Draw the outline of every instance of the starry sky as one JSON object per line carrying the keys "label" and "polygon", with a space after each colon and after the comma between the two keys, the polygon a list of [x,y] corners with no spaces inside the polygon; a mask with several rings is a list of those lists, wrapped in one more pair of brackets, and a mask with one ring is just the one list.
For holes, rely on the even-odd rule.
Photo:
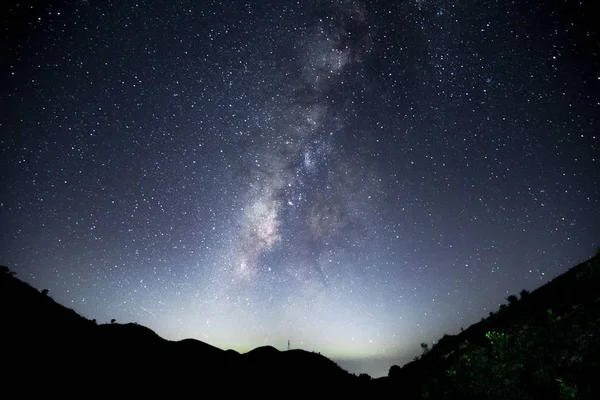
{"label": "starry sky", "polygon": [[21,278],[89,319],[142,323],[169,340],[192,337],[225,349],[244,351],[266,344],[321,352],[352,372],[384,376],[392,364],[404,364],[420,353],[420,342],[433,342],[445,333],[454,334],[497,309],[509,294],[534,289],[592,255],[600,239],[600,40],[591,1],[478,1],[474,0],[322,1],[91,1],[3,2],[0,75],[0,260]]}

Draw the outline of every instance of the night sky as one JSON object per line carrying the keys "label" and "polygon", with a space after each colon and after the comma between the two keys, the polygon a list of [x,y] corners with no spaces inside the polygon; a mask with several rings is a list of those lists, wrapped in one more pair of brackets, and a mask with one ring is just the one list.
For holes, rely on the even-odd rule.
{"label": "night sky", "polygon": [[508,295],[533,289],[593,255],[600,238],[600,39],[591,1],[482,1],[416,0],[394,1],[81,1],[3,2],[0,72],[0,263],[17,272],[17,276],[89,319],[141,323],[171,341],[191,337],[225,349],[243,352],[265,344],[321,352],[352,372],[384,376],[392,364],[402,365],[421,352],[419,343],[437,341],[444,333],[455,334],[498,308]]}

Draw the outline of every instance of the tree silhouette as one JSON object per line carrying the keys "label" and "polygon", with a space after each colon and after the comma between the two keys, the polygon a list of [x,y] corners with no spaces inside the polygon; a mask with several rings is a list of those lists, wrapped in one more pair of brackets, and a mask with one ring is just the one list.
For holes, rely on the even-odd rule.
{"label": "tree silhouette", "polygon": [[423,342],[422,344],[421,342],[421,347],[423,351],[423,354],[427,354],[429,351],[429,349],[428,344]]}
{"label": "tree silhouette", "polygon": [[401,372],[401,367],[397,365],[392,365],[389,370],[388,373],[388,377],[392,379],[394,379],[400,376]]}
{"label": "tree silhouette", "polygon": [[48,295],[49,291],[48,289],[43,289],[41,292],[41,294],[46,295]]}
{"label": "tree silhouette", "polygon": [[361,373],[358,377],[361,381],[365,381],[367,382],[372,380],[372,377],[369,375],[365,373]]}
{"label": "tree silhouette", "polygon": [[520,291],[520,298],[522,299],[528,296],[529,295],[529,291],[525,289],[524,289]]}
{"label": "tree silhouette", "polygon": [[513,305],[518,301],[518,297],[515,295],[511,295],[506,298],[506,299],[509,303],[509,305]]}
{"label": "tree silhouette", "polygon": [[111,324],[113,324],[117,321],[115,319],[111,319],[110,323],[111,321]]}
{"label": "tree silhouette", "polygon": [[0,273],[9,275],[14,276],[16,275],[16,272],[12,271],[7,267],[2,265],[1,267],[0,265]]}

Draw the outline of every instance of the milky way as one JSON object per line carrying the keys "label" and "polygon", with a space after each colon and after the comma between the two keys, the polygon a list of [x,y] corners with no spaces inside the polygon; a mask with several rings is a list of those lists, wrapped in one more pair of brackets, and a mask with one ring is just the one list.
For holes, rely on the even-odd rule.
{"label": "milky way", "polygon": [[266,344],[321,352],[352,371],[384,376],[391,364],[402,364],[419,354],[421,341],[429,343],[478,321],[522,289],[533,289],[593,254],[600,235],[599,177],[600,50],[592,1],[562,3],[450,1],[446,0],[261,2],[157,1],[128,2],[48,1],[41,5],[4,3],[0,89],[0,261],[28,282],[91,320],[141,323],[172,341],[190,337],[242,352]]}
{"label": "milky way", "polygon": [[[348,198],[347,188],[338,188],[343,192],[334,199],[332,184],[336,177],[329,174],[330,164],[335,164],[334,142],[344,127],[344,116],[336,105],[336,101],[343,102],[336,94],[344,83],[343,78],[345,69],[355,63],[360,63],[363,53],[368,52],[370,38],[365,21],[365,10],[355,3],[334,4],[320,16],[292,46],[299,53],[293,57],[296,62],[273,79],[280,85],[285,85],[281,93],[273,93],[277,98],[277,106],[266,104],[268,119],[259,123],[261,140],[248,148],[250,189],[247,202],[244,206],[237,255],[234,260],[236,273],[241,276],[256,276],[261,256],[283,240],[285,247],[302,250],[312,243],[314,247],[321,245],[326,238],[334,236],[343,216],[344,199]],[[294,224],[307,234],[300,238],[283,233],[287,224]]]}

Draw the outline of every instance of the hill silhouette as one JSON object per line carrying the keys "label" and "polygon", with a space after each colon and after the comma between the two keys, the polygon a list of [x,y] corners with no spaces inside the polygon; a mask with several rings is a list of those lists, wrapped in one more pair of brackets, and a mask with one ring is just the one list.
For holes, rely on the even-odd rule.
{"label": "hill silhouette", "polygon": [[509,305],[502,305],[498,311],[456,335],[445,335],[430,349],[426,343],[422,344],[423,354],[401,368],[397,366],[391,367],[388,378],[384,380],[388,390],[400,390],[409,398],[448,399],[600,399],[600,386],[597,378],[600,374],[600,254],[576,266],[530,293],[523,289],[519,297],[512,295],[507,297]]}
{"label": "hill silhouette", "polygon": [[3,375],[4,389],[13,387],[26,392],[33,381],[47,393],[56,391],[60,393],[119,388],[139,396],[143,393],[157,395],[158,391],[193,391],[203,393],[213,390],[224,396],[258,394],[264,397],[311,395],[381,395],[412,399],[600,399],[598,379],[600,373],[600,254],[573,268],[530,293],[526,291],[507,297],[508,304],[456,335],[446,335],[430,348],[428,344],[422,344],[423,354],[404,366],[391,366],[388,377],[371,380],[365,373],[358,377],[345,371],[334,362],[319,354],[300,350],[280,351],[270,346],[259,347],[244,354],[231,350],[223,350],[197,340],[167,341],[146,327],[133,323],[98,324],[55,302],[45,290],[41,292],[18,279],[4,266],[0,272],[0,317],[3,322],[0,332],[3,365],[10,366]]}
{"label": "hill silhouette", "polygon": [[169,388],[202,390],[217,389],[221,395],[260,393],[267,396],[278,394],[280,385],[287,385],[294,388],[294,393],[313,392],[318,385],[319,390],[355,391],[363,382],[322,355],[301,350],[281,351],[269,346],[255,349],[245,354],[230,350],[226,351],[194,339],[171,341],[162,338],[149,328],[133,323],[122,324],[116,323],[98,325],[54,301],[47,293],[43,293],[16,278],[6,266],[0,272],[0,316],[4,324],[0,334],[3,364],[12,366],[4,377],[7,384],[22,387],[25,382],[45,382],[47,389],[68,378],[68,388],[82,390],[108,386],[138,391],[150,384],[155,388]]}

